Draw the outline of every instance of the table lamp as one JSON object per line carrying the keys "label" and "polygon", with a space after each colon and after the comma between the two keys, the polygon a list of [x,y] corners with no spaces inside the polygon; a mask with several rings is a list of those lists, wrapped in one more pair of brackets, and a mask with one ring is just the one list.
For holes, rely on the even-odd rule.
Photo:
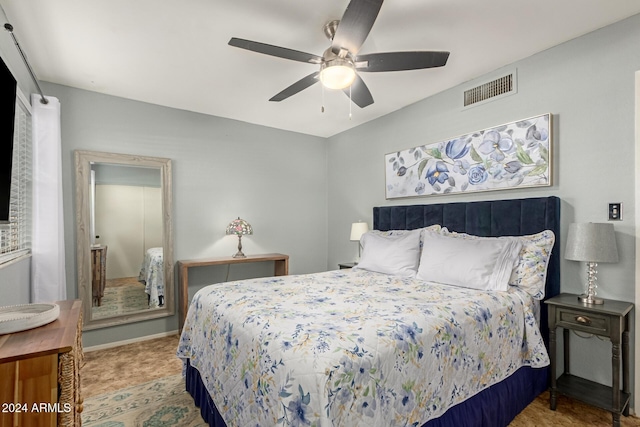
{"label": "table lamp", "polygon": [[246,256],[242,251],[242,246],[241,239],[243,235],[252,235],[253,231],[252,226],[246,221],[239,217],[234,220],[227,226],[226,231],[226,235],[237,235],[239,240],[237,253],[233,255],[233,258],[245,258]]}
{"label": "table lamp", "polygon": [[586,304],[603,304],[605,300],[596,297],[597,279],[597,272],[596,268],[598,262],[618,262],[618,254],[613,224],[605,223],[571,223],[569,228],[565,253],[565,259],[570,260],[587,262],[587,275],[588,279],[586,287],[586,293],[579,296],[578,300]]}
{"label": "table lamp", "polygon": [[368,224],[364,222],[357,222],[352,224],[350,237],[350,241],[358,241],[358,250],[359,248],[358,258],[356,261],[356,265],[360,260],[361,252],[361,248],[360,239],[363,234],[369,231]]}

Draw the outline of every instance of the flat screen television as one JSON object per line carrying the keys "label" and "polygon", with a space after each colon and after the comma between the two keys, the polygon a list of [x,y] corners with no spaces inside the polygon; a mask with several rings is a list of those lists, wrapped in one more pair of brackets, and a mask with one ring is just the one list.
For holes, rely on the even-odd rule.
{"label": "flat screen television", "polygon": [[17,85],[16,80],[4,62],[0,57],[0,224],[5,224],[9,222],[9,213],[11,194],[11,186],[13,155],[14,128],[15,118],[16,95]]}

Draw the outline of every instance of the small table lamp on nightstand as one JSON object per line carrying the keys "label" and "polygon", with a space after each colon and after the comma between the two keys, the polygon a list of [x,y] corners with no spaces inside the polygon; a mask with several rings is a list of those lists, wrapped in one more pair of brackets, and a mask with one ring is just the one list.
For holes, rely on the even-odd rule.
{"label": "small table lamp on nightstand", "polygon": [[363,234],[369,231],[368,224],[365,222],[359,222],[355,223],[352,223],[350,237],[350,241],[358,241],[358,250],[359,248],[358,258],[356,261],[356,265],[360,261],[361,251],[360,239]]}
{"label": "small table lamp on nightstand", "polygon": [[587,262],[587,270],[588,280],[585,294],[579,296],[578,300],[586,304],[604,304],[603,299],[596,297],[597,265],[598,262],[618,262],[618,254],[613,224],[603,223],[571,223],[569,228],[565,253],[565,259],[570,260]]}

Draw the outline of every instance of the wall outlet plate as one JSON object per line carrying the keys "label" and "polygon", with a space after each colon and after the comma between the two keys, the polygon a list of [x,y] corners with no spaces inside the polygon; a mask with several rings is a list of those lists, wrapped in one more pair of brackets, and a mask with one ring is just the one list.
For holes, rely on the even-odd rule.
{"label": "wall outlet plate", "polygon": [[621,204],[620,202],[616,203],[609,203],[608,214],[608,219],[611,221],[617,221],[622,219]]}

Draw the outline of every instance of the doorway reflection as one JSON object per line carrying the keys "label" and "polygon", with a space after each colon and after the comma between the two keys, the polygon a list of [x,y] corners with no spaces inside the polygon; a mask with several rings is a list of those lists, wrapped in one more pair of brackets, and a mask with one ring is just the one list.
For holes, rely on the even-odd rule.
{"label": "doorway reflection", "polygon": [[161,308],[164,302],[163,257],[163,237],[161,172],[158,168],[102,163],[91,163],[91,199],[92,234],[92,319],[101,319]]}

